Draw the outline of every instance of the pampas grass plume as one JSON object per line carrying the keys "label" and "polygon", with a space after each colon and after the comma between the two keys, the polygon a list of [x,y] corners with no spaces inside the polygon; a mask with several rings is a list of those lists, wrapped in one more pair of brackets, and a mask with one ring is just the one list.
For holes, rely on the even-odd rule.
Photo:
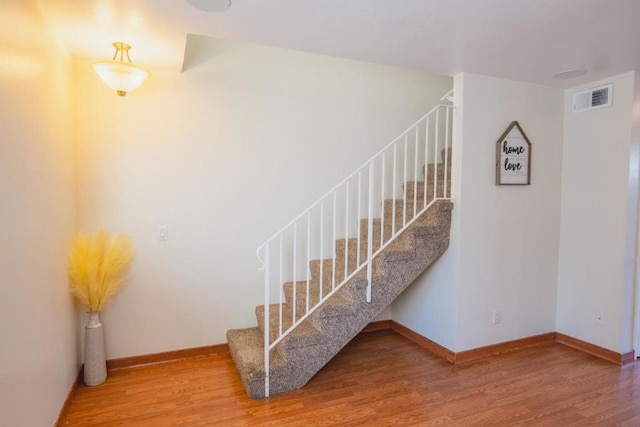
{"label": "pampas grass plume", "polygon": [[120,233],[112,240],[106,231],[102,230],[94,237],[81,234],[76,237],[70,254],[68,270],[70,290],[77,302],[89,312],[100,312],[109,301],[126,283],[126,275],[134,255],[129,237]]}

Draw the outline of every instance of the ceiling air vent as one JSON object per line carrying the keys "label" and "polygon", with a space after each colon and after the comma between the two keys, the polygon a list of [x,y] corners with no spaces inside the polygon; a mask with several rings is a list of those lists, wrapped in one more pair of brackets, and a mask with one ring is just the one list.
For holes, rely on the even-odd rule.
{"label": "ceiling air vent", "polygon": [[601,108],[610,107],[612,104],[612,91],[613,85],[611,82],[610,84],[604,85],[574,93],[572,111],[575,113],[587,111]]}

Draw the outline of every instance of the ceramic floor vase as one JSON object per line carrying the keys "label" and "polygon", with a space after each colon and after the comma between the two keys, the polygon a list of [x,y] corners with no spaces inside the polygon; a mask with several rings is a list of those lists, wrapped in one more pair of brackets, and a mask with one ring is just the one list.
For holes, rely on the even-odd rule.
{"label": "ceramic floor vase", "polygon": [[98,312],[89,313],[89,321],[85,328],[84,365],[84,383],[88,386],[95,386],[101,384],[105,381],[107,376],[106,361],[103,326],[100,321]]}

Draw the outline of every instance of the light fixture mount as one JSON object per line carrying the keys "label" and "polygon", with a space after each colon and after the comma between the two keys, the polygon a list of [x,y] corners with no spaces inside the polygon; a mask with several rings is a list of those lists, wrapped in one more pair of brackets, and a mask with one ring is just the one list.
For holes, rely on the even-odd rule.
{"label": "light fixture mount", "polygon": [[123,42],[113,42],[112,44],[116,50],[112,59],[112,60],[116,60],[119,53],[120,55],[119,61],[123,61],[124,60],[123,55],[125,55],[126,54],[128,62],[131,63],[131,60],[129,55],[129,51],[132,47],[128,44]]}
{"label": "light fixture mount", "polygon": [[127,93],[134,90],[138,87],[149,77],[151,73],[143,67],[133,64],[129,55],[130,45],[123,42],[115,42],[111,44],[116,48],[112,60],[96,61],[90,65],[102,80],[120,96],[126,96]]}

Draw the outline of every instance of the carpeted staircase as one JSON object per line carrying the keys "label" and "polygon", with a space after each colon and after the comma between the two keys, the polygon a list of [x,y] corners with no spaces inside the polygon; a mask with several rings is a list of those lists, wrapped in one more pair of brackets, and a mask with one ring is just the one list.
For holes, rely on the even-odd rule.
{"label": "carpeted staircase", "polygon": [[[270,361],[270,395],[286,392],[303,386],[358,333],[381,312],[424,271],[440,257],[449,245],[452,204],[451,200],[437,200],[373,260],[372,293],[371,303],[366,303],[366,268],[359,272],[271,350]],[[292,302],[294,289],[296,293],[296,313],[304,313],[308,294],[310,307],[317,302],[321,283],[324,295],[330,293],[334,261],[337,284],[345,277],[345,261],[347,274],[356,270],[357,258],[357,238],[336,240],[336,259],[314,260],[310,263],[311,279],[309,283],[310,289],[307,294],[307,281],[285,283],[283,289],[286,301],[283,307],[283,331],[291,325],[293,316]],[[248,394],[252,398],[265,398],[264,339],[264,306],[257,306],[256,311],[258,326],[250,328],[229,330],[227,336],[230,351]],[[403,211],[406,203],[406,212],[413,214],[415,202],[417,213],[424,207],[424,182],[409,181],[403,187],[406,200],[384,200],[384,230],[381,230],[382,220],[373,219],[373,252],[380,247],[380,233],[384,233],[385,240],[392,234],[393,204],[396,209],[396,231],[403,226]],[[435,164],[423,166],[423,173],[427,178],[427,203],[433,200]],[[271,341],[275,340],[279,319],[279,305],[269,306]],[[366,256],[368,219],[361,219],[360,256]],[[438,184],[435,190],[440,198],[443,194],[445,167],[442,161],[437,168]],[[450,187],[451,155],[449,150],[446,183]],[[321,263],[324,278],[320,280]]]}

